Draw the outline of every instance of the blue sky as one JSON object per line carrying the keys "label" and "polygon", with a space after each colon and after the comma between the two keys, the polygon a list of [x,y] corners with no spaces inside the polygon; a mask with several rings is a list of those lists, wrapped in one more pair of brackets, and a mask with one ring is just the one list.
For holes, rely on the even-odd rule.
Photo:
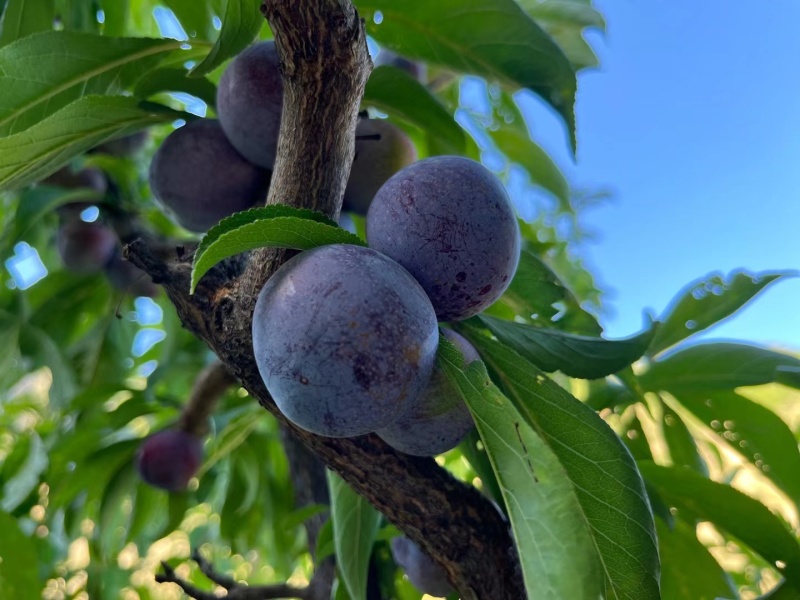
{"label": "blue sky", "polygon": [[[609,23],[606,38],[593,33],[589,36],[602,61],[601,70],[580,75],[577,110],[579,149],[577,165],[568,158],[562,125],[531,101],[528,114],[535,137],[555,156],[576,184],[611,187],[614,199],[587,214],[584,223],[601,237],[586,248],[589,260],[609,295],[614,315],[605,321],[608,335],[618,338],[640,329],[645,307],[660,313],[676,292],[688,282],[711,271],[787,269],[800,269],[800,81],[797,76],[797,24],[800,20],[800,4],[795,0],[773,0],[756,3],[733,1],[595,0]],[[710,335],[800,348],[800,278],[776,284],[729,322],[712,331]]]}

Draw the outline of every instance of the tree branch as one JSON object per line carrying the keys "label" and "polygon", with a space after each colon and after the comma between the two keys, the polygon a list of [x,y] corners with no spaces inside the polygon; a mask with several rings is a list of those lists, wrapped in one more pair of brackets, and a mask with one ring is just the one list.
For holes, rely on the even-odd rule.
{"label": "tree branch", "polygon": [[[136,240],[125,249],[131,260],[164,286],[184,325],[209,345],[248,392],[310,450],[442,565],[462,599],[516,600],[526,597],[514,545],[506,522],[492,504],[474,488],[457,481],[431,459],[412,457],[395,451],[374,435],[345,439],[320,437],[296,427],[282,415],[267,391],[256,366],[252,348],[251,322],[255,299],[265,280],[285,261],[285,254],[273,251],[255,252],[243,277],[228,277],[221,269],[210,273],[202,279],[194,295],[188,295],[192,252],[183,250],[166,257]],[[277,160],[268,200],[321,210],[330,216],[338,216],[342,195],[352,162],[357,110],[370,67],[363,24],[348,0],[266,0],[264,12],[269,17],[283,63],[285,97]]]}
{"label": "tree branch", "polygon": [[208,419],[215,409],[220,399],[228,388],[236,382],[227,369],[221,362],[217,361],[202,370],[196,379],[188,400],[183,409],[180,420],[180,428],[199,437],[205,436],[208,432]]}

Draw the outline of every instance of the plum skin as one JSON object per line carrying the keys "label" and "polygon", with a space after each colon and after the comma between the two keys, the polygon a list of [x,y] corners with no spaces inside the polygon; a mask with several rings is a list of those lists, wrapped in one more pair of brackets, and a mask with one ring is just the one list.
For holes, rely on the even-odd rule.
{"label": "plum skin", "polygon": [[466,158],[453,156],[438,156],[417,162],[395,174],[383,185],[374,198],[367,215],[367,240],[370,246],[400,263],[417,279],[428,294],[440,321],[454,321],[468,318],[482,311],[500,297],[510,284],[518,264],[520,253],[519,229],[512,204],[500,181],[481,164]]}
{"label": "plum skin", "polygon": [[244,50],[232,60],[221,76],[217,92],[217,112],[221,125],[232,145],[249,161],[265,169],[272,169],[275,161],[283,100],[283,82],[280,70],[280,61],[274,41],[268,41],[255,44]]}
{"label": "plum skin", "polygon": [[432,596],[441,597],[447,596],[453,590],[442,567],[437,563],[414,542],[406,537],[400,536],[392,539],[390,544],[392,555],[396,563],[404,569],[409,580],[419,591]]}
{"label": "plum skin", "polygon": [[267,282],[258,297],[252,323],[254,353],[259,372],[275,402],[287,418],[301,428],[327,437],[350,437],[369,433],[393,421],[401,415],[427,384],[434,365],[439,335],[434,311],[422,288],[401,266],[375,251],[361,246],[338,244],[318,247],[304,252],[287,261]]}
{"label": "plum skin", "polygon": [[110,228],[98,222],[86,222],[79,220],[74,220],[62,225],[57,234],[57,247],[62,261],[67,268],[72,271],[86,274],[99,272],[113,259],[119,242],[115,232]]}
{"label": "plum skin", "polygon": [[270,174],[245,160],[228,141],[218,121],[213,119],[202,119],[190,122],[170,133],[156,152],[150,165],[149,178],[153,194],[166,211],[170,213],[181,226],[190,231],[204,232],[229,215],[252,207],[266,198]]}
{"label": "plum skin", "polygon": [[[395,449],[410,455],[421,456],[434,456],[454,449],[474,426],[471,414],[459,393],[452,385],[443,371],[436,366],[428,385],[412,404],[407,412],[390,425],[376,431],[377,435]],[[453,330],[443,329],[441,333],[462,352],[466,365],[480,358],[477,352],[469,342]]]}
{"label": "plum skin", "polygon": [[[414,162],[417,158],[416,148],[408,136],[399,128],[386,120],[374,119],[362,119],[358,124],[356,129],[355,156],[343,198],[343,210],[351,211],[365,216],[373,198],[380,188],[392,175]],[[366,136],[379,136],[377,140]]]}
{"label": "plum skin", "polygon": [[140,447],[136,459],[137,468],[143,480],[152,486],[169,491],[175,491],[185,489],[190,479],[195,475],[201,464],[203,455],[202,440],[198,437],[185,431],[176,429],[167,429],[159,432],[146,439]]}

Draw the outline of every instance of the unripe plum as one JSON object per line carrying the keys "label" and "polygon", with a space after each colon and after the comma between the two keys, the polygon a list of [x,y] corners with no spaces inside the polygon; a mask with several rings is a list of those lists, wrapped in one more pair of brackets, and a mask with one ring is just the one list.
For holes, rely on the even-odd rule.
{"label": "unripe plum", "polygon": [[[408,411],[392,424],[376,431],[377,435],[394,448],[407,454],[419,456],[434,456],[455,448],[474,425],[470,412],[459,393],[452,385],[443,371],[435,367],[428,385],[412,404]],[[442,334],[461,351],[467,364],[479,359],[478,353],[468,341],[452,330],[443,329]]]}
{"label": "unripe plum", "polygon": [[266,387],[285,416],[301,428],[328,437],[348,437],[369,433],[397,419],[424,388],[432,373],[438,342],[438,330],[434,311],[424,291],[408,272],[395,262],[373,250],[359,246],[339,244],[319,247],[300,253],[286,263],[268,280],[257,300],[252,325],[255,358]]}
{"label": "unripe plum", "polygon": [[154,156],[150,167],[149,178],[153,195],[181,226],[191,231],[204,232],[224,218],[234,213],[251,208],[266,197],[270,174],[245,160],[228,141],[218,121],[211,119],[203,119],[188,123],[172,132],[164,141]]}
{"label": "unripe plum", "polygon": [[100,271],[111,261],[117,249],[118,239],[114,231],[108,227],[98,222],[86,222],[79,220],[75,220],[62,225],[57,234],[57,247],[62,261],[67,268],[78,273],[92,273]]}
{"label": "unripe plum", "polygon": [[147,483],[155,487],[170,491],[175,491],[185,489],[190,479],[195,475],[201,464],[203,452],[201,438],[182,430],[168,429],[159,432],[146,439],[140,447],[137,455],[136,464],[141,477]]}
{"label": "unripe plum", "polygon": [[280,62],[274,41],[255,43],[234,58],[221,76],[217,93],[217,113],[224,131],[233,146],[245,157],[253,163],[267,169],[272,169],[275,161],[283,98],[283,83],[280,71]]}
{"label": "unripe plum", "polygon": [[391,550],[395,562],[404,569],[409,580],[419,591],[437,597],[445,597],[453,591],[444,571],[441,566],[437,563],[414,542],[406,537],[396,537],[391,540]]}
{"label": "unripe plum", "polygon": [[518,265],[520,250],[519,230],[512,204],[500,181],[482,165],[467,158],[451,156],[440,156],[426,159],[410,165],[389,179],[375,196],[367,215],[367,239],[370,246],[400,263],[417,279],[428,294],[440,320],[449,321],[465,319],[482,311],[499,298],[509,285]]}
{"label": "unripe plum", "polygon": [[361,119],[356,128],[355,156],[343,200],[343,209],[365,215],[373,198],[382,185],[393,175],[417,159],[416,149],[409,137],[399,128],[386,120],[374,119]]}
{"label": "unripe plum", "polygon": [[127,260],[125,260],[117,253],[105,267],[105,274],[112,286],[120,291],[131,295],[135,297],[144,296],[152,298],[158,294],[158,287],[152,280],[150,276]]}

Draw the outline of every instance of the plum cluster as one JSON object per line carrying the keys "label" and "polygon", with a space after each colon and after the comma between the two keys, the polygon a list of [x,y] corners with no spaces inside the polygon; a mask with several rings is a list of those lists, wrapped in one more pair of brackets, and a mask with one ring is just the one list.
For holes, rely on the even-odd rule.
{"label": "plum cluster", "polygon": [[[56,239],[57,250],[64,266],[75,273],[84,274],[103,273],[114,288],[134,296],[156,297],[158,289],[149,276],[121,256],[122,245],[116,231],[100,218],[91,222],[84,221],[80,215],[93,205],[89,202],[82,202],[77,196],[74,202],[61,207],[57,211],[61,219]],[[85,189],[104,194],[108,185],[104,173],[91,167],[76,171],[66,167],[43,180],[44,184],[76,190]],[[120,156],[135,149],[131,141],[121,137],[116,146],[98,147],[97,151]]]}

